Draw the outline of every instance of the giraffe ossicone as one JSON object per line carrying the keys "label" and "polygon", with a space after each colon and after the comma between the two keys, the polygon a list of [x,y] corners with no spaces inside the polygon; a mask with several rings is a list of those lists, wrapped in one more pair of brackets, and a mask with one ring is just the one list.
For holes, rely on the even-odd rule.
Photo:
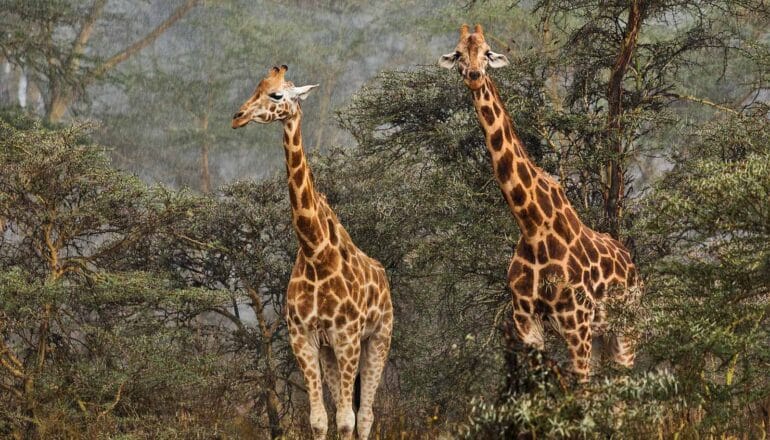
{"label": "giraffe ossicone", "polygon": [[[360,439],[367,439],[373,423],[372,405],[389,352],[393,322],[393,312],[388,281],[383,265],[363,253],[353,242],[322,194],[316,191],[304,150],[301,132],[302,113],[300,103],[316,85],[296,87],[284,78],[288,66],[272,67],[251,96],[233,117],[232,128],[240,128],[252,121],[262,123],[281,121],[284,129],[283,139],[293,226],[300,245],[287,290],[285,313],[291,345],[307,387],[310,406],[310,424],[316,439],[325,439],[328,426],[327,414],[323,402],[323,380],[328,386],[335,402],[337,428],[341,438],[351,439],[355,428]],[[352,402],[356,374],[360,376],[360,404],[357,415],[353,413]]]}
{"label": "giraffe ossicone", "polygon": [[[593,336],[606,330],[606,307],[609,303],[634,304],[641,294],[641,284],[629,252],[621,243],[606,234],[595,232],[581,222],[559,183],[530,159],[498,92],[486,69],[508,65],[506,56],[491,51],[480,24],[471,33],[467,24],[460,28],[460,39],[454,51],[441,57],[439,63],[443,68],[456,68],[471,92],[477,117],[485,135],[486,145],[491,157],[493,172],[505,199],[521,231],[521,235],[508,270],[508,285],[512,292],[513,320],[517,335],[525,344],[544,349],[543,326],[545,317],[567,342],[574,371],[581,381],[588,381]],[[626,329],[626,334],[616,333],[610,335],[613,359],[621,365],[631,367],[634,361],[633,341],[627,336],[631,329]]]}

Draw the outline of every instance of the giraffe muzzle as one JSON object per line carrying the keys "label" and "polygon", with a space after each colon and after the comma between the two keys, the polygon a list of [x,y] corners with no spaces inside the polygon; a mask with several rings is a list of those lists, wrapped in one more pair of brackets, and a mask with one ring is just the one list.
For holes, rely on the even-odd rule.
{"label": "giraffe muzzle", "polygon": [[249,121],[249,119],[247,119],[243,118],[243,112],[239,112],[239,113],[235,115],[232,121],[232,128],[235,129],[240,128],[246,125]]}

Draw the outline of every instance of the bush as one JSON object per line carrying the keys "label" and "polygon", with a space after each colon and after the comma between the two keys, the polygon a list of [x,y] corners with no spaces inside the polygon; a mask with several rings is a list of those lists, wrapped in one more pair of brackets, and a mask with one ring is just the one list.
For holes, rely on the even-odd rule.
{"label": "bush", "polygon": [[742,116],[716,121],[695,132],[689,150],[678,157],[676,166],[654,189],[646,200],[638,235],[652,262],[650,267],[647,301],[652,312],[650,354],[655,362],[668,366],[678,378],[690,406],[692,429],[709,434],[737,433],[759,438],[769,427],[770,379],[766,373],[770,360],[770,207],[770,126],[762,111],[758,117]]}

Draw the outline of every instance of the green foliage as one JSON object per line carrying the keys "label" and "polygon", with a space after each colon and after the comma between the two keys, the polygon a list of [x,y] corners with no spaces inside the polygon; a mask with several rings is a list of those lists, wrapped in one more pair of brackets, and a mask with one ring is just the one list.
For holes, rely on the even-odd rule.
{"label": "green foliage", "polygon": [[173,203],[162,188],[148,188],[138,178],[124,174],[110,167],[103,148],[90,142],[88,138],[90,126],[86,124],[55,130],[44,129],[35,123],[19,130],[4,122],[0,122],[0,162],[5,170],[0,176],[0,215],[19,239],[8,239],[0,255],[7,265],[21,265],[41,277],[50,276],[58,277],[67,273],[85,273],[97,270],[108,262],[122,248],[144,236],[150,235],[173,222],[174,218],[186,215],[188,207]]}
{"label": "green foliage", "polygon": [[181,207],[184,194],[171,200],[166,190],[145,187],[137,178],[125,175],[110,167],[101,147],[91,144],[83,125],[54,131],[18,119],[12,124],[0,122],[2,137],[0,148],[0,217],[6,230],[0,250],[0,389],[0,431],[3,435],[48,437],[83,436],[123,429],[126,419],[151,414],[158,418],[158,426],[144,426],[146,430],[163,429],[163,420],[175,419],[185,407],[199,418],[222,417],[228,406],[220,405],[221,412],[210,414],[197,411],[197,401],[220,402],[241,376],[237,366],[202,335],[205,313],[228,299],[222,292],[205,289],[186,289],[157,266],[153,272],[119,271],[129,261],[137,262],[128,252],[137,242],[157,235],[186,215],[189,206]]}
{"label": "green foliage", "polygon": [[230,299],[210,309],[225,319],[224,329],[217,333],[217,342],[224,352],[245,356],[242,366],[250,371],[248,378],[239,378],[250,386],[243,400],[256,405],[248,421],[261,429],[269,430],[271,436],[283,435],[285,425],[290,432],[302,425],[290,420],[305,420],[295,413],[295,399],[305,391],[294,376],[296,364],[288,343],[288,335],[283,315],[286,287],[297,251],[297,245],[291,228],[288,195],[283,179],[274,178],[260,182],[237,182],[223,188],[217,198],[208,198],[194,210],[194,214],[176,224],[176,234],[140,245],[137,250],[155,265],[172,269],[179,281],[188,285],[198,285],[225,291]]}
{"label": "green foliage", "polygon": [[715,120],[694,133],[690,148],[679,157],[673,171],[656,186],[647,199],[639,234],[654,261],[648,280],[648,301],[653,310],[654,337],[649,351],[657,362],[665,362],[678,376],[691,403],[700,413],[699,429],[709,432],[742,432],[755,437],[761,431],[762,421],[754,418],[751,413],[766,408],[770,387],[765,371],[770,359],[769,342],[770,245],[770,213],[767,202],[770,191],[770,127],[765,116],[740,116]]}
{"label": "green foliage", "polygon": [[[6,369],[1,376],[3,384],[24,394],[15,398],[16,392],[3,395],[4,410],[0,415],[0,431],[6,433],[33,432],[42,437],[84,434],[103,429],[105,423],[115,429],[125,425],[123,419],[146,415],[174,419],[181,408],[196,409],[198,399],[221,400],[219,389],[233,387],[235,379],[227,374],[239,374],[213,350],[201,350],[202,341],[189,324],[200,312],[222,302],[223,298],[201,290],[181,291],[164,285],[164,281],[142,274],[121,274],[97,279],[90,285],[78,285],[57,281],[29,281],[18,268],[0,274],[0,302],[3,324],[2,330],[8,349],[19,359],[24,378],[11,378]],[[40,341],[44,311],[51,303],[50,327]],[[42,364],[34,365],[40,358],[41,343],[46,353]],[[23,382],[14,387],[14,379]]]}
{"label": "green foliage", "polygon": [[532,438],[653,438],[661,434],[661,428],[670,418],[672,410],[678,410],[681,403],[675,377],[666,373],[647,373],[640,376],[609,378],[577,390],[560,387],[553,377],[548,378],[529,392],[510,395],[501,403],[491,403],[478,398],[472,402],[468,423],[461,428],[461,437],[469,439],[487,439],[516,438],[521,435],[527,435]]}

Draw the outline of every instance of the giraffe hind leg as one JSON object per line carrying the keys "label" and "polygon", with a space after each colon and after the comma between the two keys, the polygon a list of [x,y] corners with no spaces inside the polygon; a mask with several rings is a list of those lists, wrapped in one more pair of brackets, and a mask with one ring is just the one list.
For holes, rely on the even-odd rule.
{"label": "giraffe hind leg", "polygon": [[590,366],[592,351],[592,333],[590,321],[586,319],[578,323],[568,315],[558,315],[559,326],[559,330],[567,344],[572,364],[572,369],[578,378],[578,381],[582,383],[589,382]]}
{"label": "giraffe hind leg", "polygon": [[[340,374],[339,395],[339,404],[336,409],[336,414],[337,428],[340,438],[344,440],[352,439],[355,426],[355,414],[352,408],[352,397],[355,379],[360,357],[361,349],[361,344],[358,334],[346,340],[339,341],[334,345],[335,356],[337,360],[338,370]],[[355,325],[355,323],[349,324],[347,325]]]}
{"label": "giraffe hind leg", "polygon": [[609,325],[607,319],[607,313],[603,304],[599,304],[596,308],[592,328],[594,335],[601,335],[603,340],[603,353],[609,352],[614,362],[626,368],[632,368],[635,360],[634,345],[632,339],[609,329]]}

